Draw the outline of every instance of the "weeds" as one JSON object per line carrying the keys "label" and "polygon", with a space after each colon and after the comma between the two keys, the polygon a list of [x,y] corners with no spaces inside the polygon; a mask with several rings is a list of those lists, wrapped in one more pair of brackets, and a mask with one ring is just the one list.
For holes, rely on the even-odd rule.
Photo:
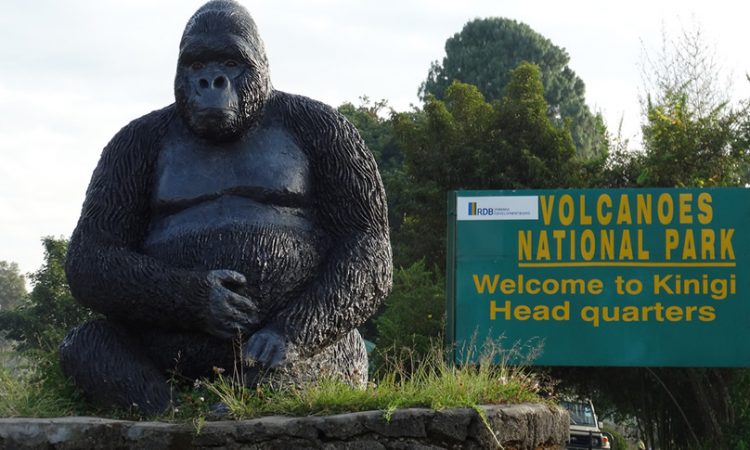
{"label": "weeds", "polygon": [[65,416],[75,414],[85,409],[84,403],[71,384],[66,381],[56,361],[51,360],[52,355],[42,355],[37,360],[23,360],[11,366],[4,364],[0,365],[0,417],[46,417]]}
{"label": "weeds", "polygon": [[[511,365],[507,362],[518,360],[519,347],[505,351],[498,343],[487,342],[481,355],[473,360],[477,363],[458,366],[449,363],[441,346],[433,345],[426,355],[417,357],[409,350],[385,353],[383,367],[365,389],[357,389],[339,380],[328,378],[309,385],[273,390],[262,384],[251,390],[244,386],[241,367],[228,373],[216,367],[214,379],[195,380],[192,386],[182,386],[174,391],[173,407],[156,420],[190,422],[199,433],[211,413],[210,405],[222,402],[234,419],[244,419],[270,415],[287,415],[292,416],[323,415],[381,409],[387,418],[398,408],[423,407],[439,410],[456,407],[479,409],[479,405],[539,401],[537,379],[522,365]],[[19,378],[7,368],[0,369],[0,417],[45,417],[90,414],[119,418],[141,419],[135,411],[100,411],[88,406],[61,373],[54,354],[49,354]]]}
{"label": "weeds", "polygon": [[323,379],[314,384],[275,391],[261,385],[254,390],[245,389],[239,376],[226,377],[220,374],[215,381],[206,383],[206,387],[227,406],[233,417],[241,419],[270,415],[322,415],[371,410],[382,410],[388,413],[400,408],[425,407],[437,410],[456,407],[476,408],[483,404],[516,403],[538,401],[538,384],[534,376],[528,373],[524,365],[511,366],[506,362],[511,358],[517,358],[518,348],[504,351],[497,343],[487,342],[476,364],[457,366],[447,361],[445,352],[440,345],[433,345],[426,355],[416,362],[412,352],[405,350],[384,359],[385,367],[374,383],[370,383],[365,389],[357,389],[337,379]]}

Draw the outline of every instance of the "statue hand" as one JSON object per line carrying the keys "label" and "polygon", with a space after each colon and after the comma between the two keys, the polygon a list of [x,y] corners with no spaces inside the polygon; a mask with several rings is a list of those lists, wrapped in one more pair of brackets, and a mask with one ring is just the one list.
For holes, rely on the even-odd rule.
{"label": "statue hand", "polygon": [[279,327],[275,325],[269,325],[252,335],[247,342],[244,352],[244,358],[246,362],[260,362],[264,368],[269,369],[276,367],[281,363],[286,360],[289,350],[290,345],[286,338]]}
{"label": "statue hand", "polygon": [[231,270],[213,270],[208,273],[208,280],[210,285],[206,313],[204,320],[204,331],[219,338],[231,339],[239,333],[247,333],[260,324],[258,305],[250,299],[237,293],[233,289],[237,289],[245,286],[246,280],[242,274]]}

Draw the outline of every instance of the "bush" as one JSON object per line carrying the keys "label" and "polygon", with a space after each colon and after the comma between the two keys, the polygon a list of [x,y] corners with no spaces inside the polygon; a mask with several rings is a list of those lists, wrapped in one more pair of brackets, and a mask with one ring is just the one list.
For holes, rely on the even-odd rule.
{"label": "bush", "polygon": [[379,368],[383,361],[382,353],[394,350],[408,349],[417,360],[422,359],[434,345],[440,341],[443,329],[443,317],[445,309],[444,279],[439,273],[427,270],[424,261],[419,261],[406,268],[399,269],[395,272],[393,289],[390,295],[385,301],[385,310],[375,321],[378,333],[377,346],[373,363]]}
{"label": "bush", "polygon": [[618,432],[611,428],[606,427],[602,430],[608,433],[612,436],[612,441],[610,442],[611,450],[628,450],[630,447],[627,442],[625,438]]}
{"label": "bush", "polygon": [[0,369],[0,416],[27,416],[44,417],[66,415],[81,411],[84,406],[79,394],[62,373],[59,363],[58,347],[67,332],[73,327],[94,317],[93,313],[77,304],[71,295],[64,272],[64,266],[67,249],[67,240],[48,237],[43,239],[45,251],[45,263],[31,278],[34,287],[30,295],[13,309],[0,311],[0,330],[13,344],[14,350],[10,360],[13,364]]}
{"label": "bush", "polygon": [[93,313],[77,304],[70,293],[65,274],[64,267],[68,244],[66,240],[47,237],[42,240],[45,250],[45,261],[42,267],[30,277],[34,288],[29,296],[12,310],[0,311],[0,329],[7,333],[6,337],[16,342],[16,349],[22,353],[49,352],[55,351],[65,335],[71,328],[94,317]]}

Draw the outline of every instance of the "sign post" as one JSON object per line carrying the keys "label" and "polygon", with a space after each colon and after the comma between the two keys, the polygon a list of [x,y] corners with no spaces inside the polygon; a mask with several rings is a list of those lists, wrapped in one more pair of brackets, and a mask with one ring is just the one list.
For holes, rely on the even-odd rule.
{"label": "sign post", "polygon": [[[459,350],[471,344],[473,338],[503,337],[507,343],[542,339],[542,354],[533,363],[541,365],[714,367],[750,367],[750,232],[750,190],[739,188],[713,189],[636,189],[608,190],[488,191],[456,191],[449,196],[447,282],[448,337]],[[455,352],[456,362],[464,362],[461,350]]]}

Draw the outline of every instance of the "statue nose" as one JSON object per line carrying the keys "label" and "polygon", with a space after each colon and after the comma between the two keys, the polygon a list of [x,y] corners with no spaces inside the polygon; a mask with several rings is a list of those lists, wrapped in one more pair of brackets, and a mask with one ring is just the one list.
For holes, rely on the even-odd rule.
{"label": "statue nose", "polygon": [[229,83],[227,78],[223,75],[218,75],[211,81],[206,78],[200,78],[199,83],[200,88],[205,89],[223,89],[227,87]]}

